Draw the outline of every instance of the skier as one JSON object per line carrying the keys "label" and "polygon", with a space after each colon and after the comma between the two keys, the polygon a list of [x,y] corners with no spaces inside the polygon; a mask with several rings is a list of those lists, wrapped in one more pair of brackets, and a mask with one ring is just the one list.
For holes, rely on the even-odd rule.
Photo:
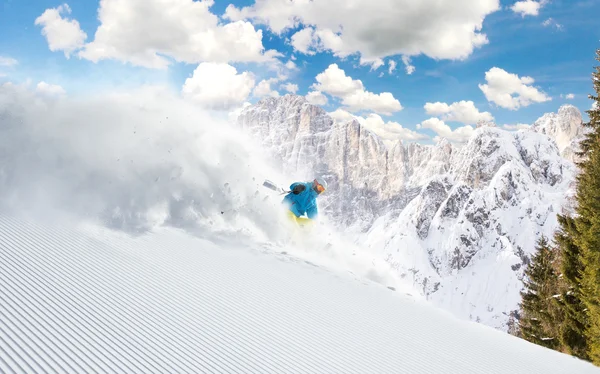
{"label": "skier", "polygon": [[289,193],[284,198],[282,202],[288,209],[288,215],[293,222],[302,226],[312,222],[317,218],[318,212],[317,202],[316,200],[327,188],[327,183],[323,178],[317,177],[311,182],[296,182],[291,184]]}

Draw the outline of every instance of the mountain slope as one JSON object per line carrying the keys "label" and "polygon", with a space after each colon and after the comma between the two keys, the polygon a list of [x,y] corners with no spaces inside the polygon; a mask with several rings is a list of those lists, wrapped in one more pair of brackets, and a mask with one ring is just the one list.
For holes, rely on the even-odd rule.
{"label": "mountain slope", "polygon": [[170,228],[158,229],[137,237],[87,224],[55,225],[20,219],[2,212],[0,218],[0,369],[3,373],[69,372],[136,373],[160,372],[295,373],[343,372],[348,373],[529,373],[599,373],[599,369],[590,364],[477,324],[458,320],[424,303],[377,285],[325,270],[280,254],[263,254],[259,245],[246,241],[223,246]]}
{"label": "mountain slope", "polygon": [[[479,128],[473,137],[462,149],[454,154],[451,160],[452,166],[448,172],[435,178],[426,184],[419,195],[397,216],[388,214],[377,222],[367,235],[364,244],[376,250],[383,248],[383,256],[404,275],[418,270],[413,279],[423,285],[423,292],[439,305],[460,315],[499,328],[506,329],[510,313],[519,303],[523,266],[528,262],[537,238],[542,234],[549,237],[557,226],[556,213],[561,211],[575,173],[574,165],[558,156],[557,148],[545,136],[535,133],[511,133],[495,128]],[[427,263],[413,261],[415,253],[426,254]]]}
{"label": "mountain slope", "polygon": [[510,313],[517,309],[523,266],[528,263],[536,239],[543,234],[550,237],[557,225],[555,213],[570,210],[576,171],[572,152],[582,131],[580,113],[572,106],[562,106],[558,113],[545,115],[528,130],[510,132],[494,126],[479,126],[467,144],[457,146],[443,139],[433,146],[396,143],[390,146],[357,122],[337,123],[322,109],[307,103],[302,97],[287,95],[280,98],[269,98],[243,110],[237,120],[238,124],[253,134],[280,165],[285,174],[309,179],[315,174],[325,174],[332,187],[322,203],[328,217],[350,236],[354,234],[358,244],[370,248],[376,257],[385,259],[400,276],[411,281],[435,302],[462,317],[480,321],[506,331]]}

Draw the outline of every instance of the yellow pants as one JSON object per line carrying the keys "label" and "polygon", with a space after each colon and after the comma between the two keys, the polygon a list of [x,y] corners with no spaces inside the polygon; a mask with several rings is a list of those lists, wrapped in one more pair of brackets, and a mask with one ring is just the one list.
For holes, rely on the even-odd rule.
{"label": "yellow pants", "polygon": [[291,221],[297,225],[301,227],[311,226],[313,222],[314,221],[306,217],[298,217],[292,212],[288,210],[287,214],[290,220]]}

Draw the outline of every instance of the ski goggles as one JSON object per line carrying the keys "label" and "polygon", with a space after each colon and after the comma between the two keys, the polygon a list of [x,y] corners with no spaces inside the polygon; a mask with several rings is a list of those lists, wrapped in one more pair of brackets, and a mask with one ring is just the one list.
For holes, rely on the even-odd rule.
{"label": "ski goggles", "polygon": [[313,185],[313,189],[319,194],[320,194],[325,191],[325,187],[317,182],[318,181],[314,180]]}

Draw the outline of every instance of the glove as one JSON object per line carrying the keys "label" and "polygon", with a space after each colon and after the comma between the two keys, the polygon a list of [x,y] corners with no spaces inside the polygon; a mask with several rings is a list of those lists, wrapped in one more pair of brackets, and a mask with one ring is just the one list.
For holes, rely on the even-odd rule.
{"label": "glove", "polygon": [[298,185],[296,185],[292,191],[293,194],[297,195],[304,191],[307,188],[304,185],[300,184]]}

